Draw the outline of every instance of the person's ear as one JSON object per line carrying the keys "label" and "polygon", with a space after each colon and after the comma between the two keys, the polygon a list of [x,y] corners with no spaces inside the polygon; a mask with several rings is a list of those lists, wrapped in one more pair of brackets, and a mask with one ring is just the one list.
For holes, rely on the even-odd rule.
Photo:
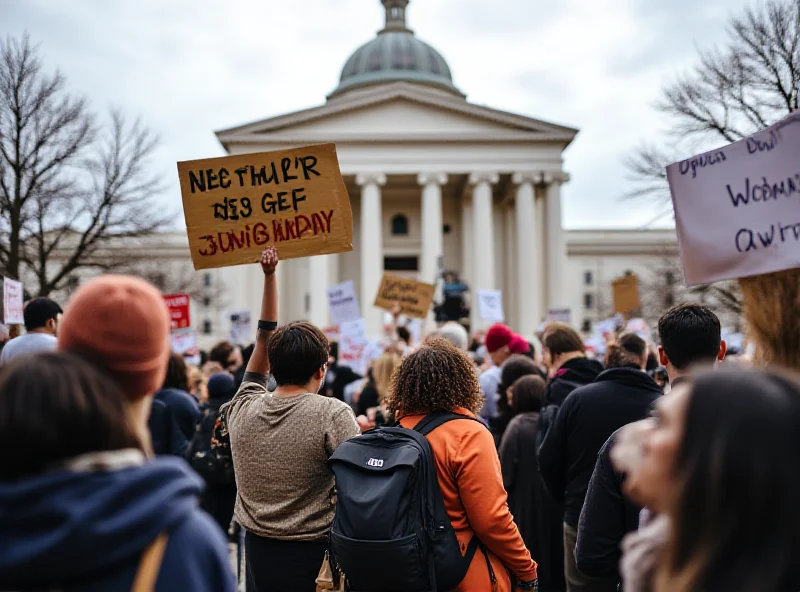
{"label": "person's ear", "polygon": [[324,366],[323,366],[316,371],[314,375],[314,380],[323,380],[325,376],[326,372],[326,370]]}
{"label": "person's ear", "polygon": [[662,366],[666,367],[670,364],[669,359],[666,354],[663,347],[660,344],[658,347],[658,353],[659,361]]}
{"label": "person's ear", "polygon": [[717,361],[723,361],[727,352],[727,344],[725,340],[721,340],[720,342],[720,346],[717,358]]}

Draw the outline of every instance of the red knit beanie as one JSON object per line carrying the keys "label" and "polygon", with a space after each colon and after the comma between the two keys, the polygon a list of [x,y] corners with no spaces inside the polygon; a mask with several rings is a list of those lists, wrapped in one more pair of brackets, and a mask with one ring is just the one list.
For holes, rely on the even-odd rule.
{"label": "red knit beanie", "polygon": [[517,334],[514,334],[510,343],[509,342],[509,347],[510,351],[514,354],[526,354],[530,349],[530,344],[521,336]]}
{"label": "red knit beanie", "polygon": [[498,323],[493,325],[488,329],[484,339],[484,343],[489,353],[492,353],[504,347],[509,346],[515,334],[507,326]]}
{"label": "red knit beanie", "polygon": [[59,350],[72,351],[84,356],[105,369],[122,387],[129,399],[135,400],[156,392],[163,384],[170,352],[170,320],[168,310],[161,294],[156,288],[144,280],[130,276],[105,275],[93,280],[82,286],[68,302],[59,327]]}

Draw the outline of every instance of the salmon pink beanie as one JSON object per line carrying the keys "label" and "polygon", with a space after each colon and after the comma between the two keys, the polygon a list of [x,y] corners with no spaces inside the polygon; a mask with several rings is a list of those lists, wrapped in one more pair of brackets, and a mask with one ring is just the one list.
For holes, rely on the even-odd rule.
{"label": "salmon pink beanie", "polygon": [[95,279],[82,286],[68,302],[59,327],[58,346],[60,351],[71,351],[83,356],[105,369],[121,386],[130,400],[136,400],[155,393],[163,384],[170,352],[170,321],[168,309],[159,290],[144,280],[130,276],[106,275]]}

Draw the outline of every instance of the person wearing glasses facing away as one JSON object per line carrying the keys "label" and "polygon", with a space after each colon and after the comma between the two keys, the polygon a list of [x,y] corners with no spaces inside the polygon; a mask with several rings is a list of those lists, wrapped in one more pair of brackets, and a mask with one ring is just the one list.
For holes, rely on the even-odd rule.
{"label": "person wearing glasses facing away", "polygon": [[[294,322],[277,327],[277,284],[275,274],[278,258],[275,248],[268,248],[262,255],[260,263],[265,276],[262,306],[255,347],[237,394],[222,410],[226,419],[238,491],[234,513],[235,520],[246,530],[245,538],[248,590],[291,592],[297,590],[312,590],[327,547],[326,539],[334,516],[334,477],[327,465],[328,458],[341,443],[360,434],[352,409],[342,401],[318,394],[326,374],[329,357],[329,342],[321,330],[308,322]],[[266,388],[271,375],[277,385],[272,393]]]}

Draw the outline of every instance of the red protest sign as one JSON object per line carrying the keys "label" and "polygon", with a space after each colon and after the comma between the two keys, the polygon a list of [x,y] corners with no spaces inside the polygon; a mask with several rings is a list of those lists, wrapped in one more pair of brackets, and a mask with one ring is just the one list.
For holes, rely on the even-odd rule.
{"label": "red protest sign", "polygon": [[189,307],[190,299],[187,294],[174,294],[170,295],[165,295],[164,298],[170,313],[171,325],[172,330],[184,329],[190,327],[190,316]]}

